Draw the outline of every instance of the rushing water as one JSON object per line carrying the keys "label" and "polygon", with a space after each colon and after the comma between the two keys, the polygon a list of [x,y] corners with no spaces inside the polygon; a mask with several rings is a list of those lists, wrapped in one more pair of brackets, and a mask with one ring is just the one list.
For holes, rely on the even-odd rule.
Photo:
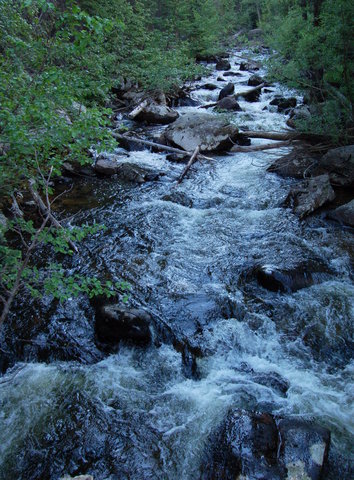
{"label": "rushing water", "polygon": [[[84,260],[74,259],[69,271],[98,272],[117,279],[122,277],[132,284],[132,301],[146,308],[204,354],[198,360],[199,378],[186,378],[180,356],[169,344],[153,345],[145,349],[122,345],[119,352],[99,361],[84,365],[76,362],[18,363],[0,379],[0,479],[57,479],[64,474],[93,473],[96,479],[197,479],[208,435],[220,423],[229,407],[305,416],[329,428],[332,433],[332,455],[335,461],[350,462],[354,427],[353,396],[352,327],[354,290],[351,278],[352,233],[317,216],[302,223],[290,211],[280,207],[293,181],[266,172],[267,166],[288,149],[271,152],[241,153],[215,156],[214,161],[199,161],[179,187],[175,181],[184,166],[167,161],[165,155],[147,151],[133,152],[127,160],[166,173],[159,181],[137,186],[122,184],[113,179],[84,181],[72,192],[70,209],[76,213],[75,222],[95,220],[106,225],[108,230],[83,244]],[[262,288],[246,274],[257,264],[290,267],[301,262],[319,262],[327,268],[317,285],[291,293],[273,293]],[[244,112],[230,115],[236,123],[253,129],[276,130],[284,128],[286,117],[266,108],[275,94],[291,92],[278,85],[272,93],[263,93],[258,103],[240,102]],[[63,324],[79,340],[85,325],[86,310],[74,300],[52,314],[57,322],[70,319],[70,326]],[[217,93],[197,88],[192,96],[203,103],[215,100]],[[249,73],[244,72],[230,81],[236,82],[236,91],[244,90]],[[222,87],[215,72],[207,79]],[[197,107],[181,107],[180,112],[193,111]],[[160,128],[149,128],[149,132],[158,135]],[[236,56],[231,59],[233,66],[241,60]],[[287,393],[282,387],[285,381],[289,386]]]}

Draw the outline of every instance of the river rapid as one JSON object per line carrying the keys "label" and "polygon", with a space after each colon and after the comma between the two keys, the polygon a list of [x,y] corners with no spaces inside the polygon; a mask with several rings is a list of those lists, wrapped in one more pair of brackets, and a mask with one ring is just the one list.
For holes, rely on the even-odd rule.
{"label": "river rapid", "polygon": [[[127,161],[165,173],[159,180],[139,185],[126,184],[115,179],[81,179],[60,205],[76,224],[95,221],[106,225],[106,230],[82,242],[81,253],[67,263],[67,274],[96,272],[108,278],[123,279],[131,284],[130,304],[141,306],[170,327],[179,338],[186,338],[198,354],[196,375],[190,375],[181,359],[181,353],[155,333],[156,342],[145,348],[122,344],[117,352],[104,356],[95,343],[93,335],[94,316],[92,308],[85,299],[73,300],[62,306],[40,306],[47,316],[46,335],[37,330],[32,343],[45,342],[52,330],[63,331],[82,346],[80,359],[68,359],[53,355],[46,363],[28,346],[27,354],[0,378],[0,480],[58,479],[65,474],[91,473],[96,480],[147,479],[198,479],[203,456],[210,434],[221,422],[230,408],[304,417],[330,429],[332,437],[329,478],[351,479],[350,463],[353,458],[352,441],[354,431],[352,333],[354,289],[351,274],[352,232],[327,220],[320,214],[301,222],[290,210],[280,207],[294,181],[265,171],[274,159],[289,152],[288,148],[269,151],[212,155],[215,159],[198,161],[180,186],[175,182],[185,165],[167,161],[166,155],[146,150],[131,152]],[[287,268],[304,263],[321,262],[326,270],[315,285],[290,293],[271,292],[261,287],[249,273],[256,264]],[[298,95],[276,84],[255,103],[240,101],[243,112],[227,114],[227,118],[252,130],[283,130],[287,117],[268,105],[275,95]],[[191,96],[202,104],[214,101],[225,83],[216,80],[220,72],[214,71],[195,86]],[[247,50],[234,52],[229,59],[238,76],[226,78],[235,84],[236,91],[245,91],[250,72],[239,72],[239,63],[251,53]],[[17,311],[23,322],[34,322],[30,307],[25,306]],[[164,127],[150,127],[144,132],[157,137]],[[199,87],[208,81],[220,87],[212,92]],[[179,114],[194,111],[199,107],[178,107]]]}

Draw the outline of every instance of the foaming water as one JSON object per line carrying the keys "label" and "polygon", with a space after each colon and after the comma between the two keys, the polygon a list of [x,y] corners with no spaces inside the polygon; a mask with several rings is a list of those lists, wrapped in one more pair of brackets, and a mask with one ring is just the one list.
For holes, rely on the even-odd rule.
{"label": "foaming water", "polygon": [[[179,187],[175,182],[184,166],[168,162],[165,155],[148,152],[132,152],[124,161],[166,173],[160,181],[134,187],[101,180],[91,183],[92,208],[76,214],[76,222],[95,220],[108,228],[99,238],[87,239],[83,245],[87,255],[83,264],[74,259],[71,272],[98,273],[117,279],[123,277],[132,284],[132,298],[138,304],[143,305],[204,353],[198,360],[199,379],[189,379],[183,373],[181,355],[168,345],[134,348],[122,345],[118,353],[94,365],[81,365],[71,362],[50,364],[19,364],[0,379],[0,479],[59,478],[61,474],[91,472],[99,479],[198,479],[201,457],[209,434],[221,422],[229,408],[266,411],[284,415],[302,415],[330,428],[335,449],[349,459],[352,454],[351,440],[354,432],[352,399],[353,395],[352,328],[354,288],[351,281],[350,256],[353,247],[352,234],[318,218],[302,222],[280,206],[293,182],[267,173],[266,168],[273,159],[289,152],[285,147],[274,152],[242,153],[215,156],[214,160],[199,160]],[[268,265],[279,268],[295,267],[302,262],[313,262],[326,267],[317,284],[293,293],[275,293],[263,289],[250,274],[255,266]],[[238,125],[252,129],[277,130],[285,128],[285,117],[267,105],[275,94],[297,95],[283,87],[274,84],[274,92],[262,94],[259,103],[240,102],[244,111],[226,116]],[[215,100],[217,93],[198,88],[192,96],[203,103]],[[226,79],[236,83],[236,91],[245,90],[250,73]],[[77,322],[82,312],[72,302],[72,322]],[[226,84],[216,80],[220,73],[213,72],[207,80],[221,87]],[[239,56],[232,57],[232,70],[238,70]],[[195,111],[195,107],[182,107],[179,112]]]}

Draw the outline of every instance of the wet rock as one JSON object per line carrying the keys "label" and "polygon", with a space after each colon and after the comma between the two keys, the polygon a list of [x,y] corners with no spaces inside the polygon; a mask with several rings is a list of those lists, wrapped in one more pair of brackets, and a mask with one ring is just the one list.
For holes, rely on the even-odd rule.
{"label": "wet rock", "polygon": [[282,442],[281,449],[281,456],[288,473],[288,478],[295,480],[301,478],[316,480],[321,478],[322,474],[328,455],[330,440],[330,432],[324,428],[306,421],[299,419],[293,419],[289,418],[280,420],[278,427]]}
{"label": "wet rock", "polygon": [[99,158],[96,162],[94,166],[95,171],[100,174],[108,176],[111,176],[117,173],[118,169],[118,163],[116,159],[114,158]]}
{"label": "wet rock", "polygon": [[334,200],[335,196],[335,193],[330,183],[328,174],[317,176],[302,182],[297,186],[291,190],[287,198],[284,203],[284,206],[292,208],[295,214],[302,218],[306,217],[322,206]]}
{"label": "wet rock", "polygon": [[166,129],[162,137],[162,141],[166,141],[171,144],[175,145],[187,151],[194,151],[198,145],[202,151],[220,151],[229,150],[233,145],[238,133],[238,129],[223,118],[210,114],[197,112],[184,115]]}
{"label": "wet rock", "polygon": [[61,480],[94,480],[94,477],[90,475],[80,475],[78,476],[73,477],[69,476],[65,476],[60,479]]}
{"label": "wet rock", "polygon": [[246,71],[259,70],[260,67],[258,63],[249,61],[251,62],[241,62],[239,67],[240,71]]}
{"label": "wet rock", "polygon": [[[258,90],[250,90],[249,93],[246,94],[242,97],[247,101],[252,103],[258,101],[262,92],[261,93],[261,89],[256,89]],[[237,94],[236,95],[237,97]]]}
{"label": "wet rock", "polygon": [[225,78],[221,77],[219,77],[218,76],[217,81],[223,82],[226,82]]}
{"label": "wet rock", "polygon": [[184,96],[186,97],[180,98],[177,101],[177,106],[180,107],[192,107],[200,105],[200,103],[196,100],[195,100],[188,96]]}
{"label": "wet rock", "polygon": [[239,72],[229,71],[230,72],[225,72],[223,73],[224,77],[238,76],[242,76],[241,75]]}
{"label": "wet rock", "polygon": [[296,148],[288,154],[279,158],[272,163],[266,170],[284,177],[291,177],[295,178],[302,179],[307,176],[310,176],[316,165],[318,160],[313,156],[305,149],[298,149]]}
{"label": "wet rock", "polygon": [[193,203],[191,199],[183,192],[175,191],[162,197],[162,200],[167,201],[181,205],[187,207],[192,207]]}
{"label": "wet rock", "polygon": [[288,126],[295,129],[297,126],[297,122],[305,121],[310,119],[312,114],[310,110],[307,106],[303,105],[299,107],[298,107],[291,111],[290,116],[286,123]]}
{"label": "wet rock", "polygon": [[220,60],[219,56],[212,54],[196,54],[196,61],[198,62],[215,63],[219,61]]}
{"label": "wet rock", "polygon": [[224,98],[233,94],[235,88],[233,83],[229,83],[220,91],[219,95],[218,100],[220,100]]}
{"label": "wet rock", "polygon": [[258,75],[255,74],[251,76],[248,81],[248,86],[256,86],[261,85],[265,81]]}
{"label": "wet rock", "polygon": [[235,97],[226,97],[219,100],[216,106],[216,108],[221,110],[236,111],[242,111],[242,109],[237,101]]}
{"label": "wet rock", "polygon": [[229,414],[219,429],[210,438],[210,447],[205,456],[202,468],[201,479],[206,480],[233,480],[237,479],[284,480],[319,480],[327,460],[330,441],[329,432],[325,429],[301,420],[293,419],[278,420],[273,415],[266,413],[252,413],[241,411],[229,412]]}
{"label": "wet rock", "polygon": [[144,108],[138,115],[134,117],[134,120],[141,122],[145,122],[149,124],[169,124],[175,121],[179,116],[178,112],[165,105],[158,104],[154,103],[151,103]]}
{"label": "wet rock", "polygon": [[226,71],[231,69],[231,65],[229,61],[225,59],[222,59],[218,61],[216,65],[216,70],[220,71],[224,70]]}
{"label": "wet rock", "polygon": [[152,317],[142,309],[128,308],[121,305],[107,305],[100,308],[96,315],[96,319],[95,330],[100,341],[111,344],[117,343],[122,340],[128,340],[138,344],[148,344],[151,340],[150,326],[152,321]]}
{"label": "wet rock", "polygon": [[334,210],[328,213],[328,217],[337,221],[340,223],[353,227],[354,227],[354,200],[352,200],[352,201],[346,204],[341,206]]}
{"label": "wet rock", "polygon": [[161,175],[161,172],[155,172],[149,169],[144,168],[129,162],[124,162],[119,165],[116,171],[116,175],[120,180],[133,183],[142,184],[148,181],[154,181],[158,180]]}
{"label": "wet rock", "polygon": [[293,266],[286,268],[282,268],[271,265],[260,265],[255,267],[252,273],[255,277],[260,285],[268,290],[276,292],[285,292],[290,293],[310,286],[321,281],[326,270],[322,264],[308,261],[296,264]]}
{"label": "wet rock", "polygon": [[166,159],[172,162],[177,163],[185,163],[189,161],[190,157],[190,155],[181,155],[173,153],[166,155]]}
{"label": "wet rock", "polygon": [[218,88],[215,84],[209,83],[208,83],[204,85],[203,84],[202,88],[208,90],[216,90]]}
{"label": "wet rock", "polygon": [[330,150],[318,161],[318,171],[323,171],[328,172],[330,178],[331,184],[338,186],[347,187],[354,186],[354,145],[348,145],[350,146],[341,147]]}
{"label": "wet rock", "polygon": [[62,174],[70,177],[83,176],[94,176],[94,172],[93,168],[89,165],[84,166],[80,164],[77,162],[69,162],[67,161],[62,163]]}
{"label": "wet rock", "polygon": [[289,388],[289,382],[282,377],[282,376],[275,372],[271,372],[269,373],[259,373],[254,375],[253,379],[257,384],[263,385],[272,389],[285,396]]}
{"label": "wet rock", "polygon": [[278,112],[285,112],[285,111],[296,107],[297,103],[297,99],[293,97],[289,98],[280,97],[273,99],[270,103],[270,105],[277,106],[278,108]]}

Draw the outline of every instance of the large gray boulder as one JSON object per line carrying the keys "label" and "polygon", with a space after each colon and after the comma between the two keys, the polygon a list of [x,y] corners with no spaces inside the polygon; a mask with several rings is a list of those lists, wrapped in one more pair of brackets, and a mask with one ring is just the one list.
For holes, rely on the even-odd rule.
{"label": "large gray boulder", "polygon": [[321,173],[323,171],[328,173],[330,178],[331,184],[336,186],[349,187],[354,186],[354,145],[348,145],[350,146],[341,147],[330,150],[319,160],[318,169]]}
{"label": "large gray boulder", "polygon": [[210,446],[205,455],[202,467],[201,480],[258,480],[320,480],[327,460],[330,441],[330,435],[329,430],[297,418],[279,419],[268,413],[256,413],[240,411],[232,411],[227,417],[219,429],[210,436]]}
{"label": "large gray boulder", "polygon": [[178,112],[172,109],[165,105],[161,104],[154,103],[150,103],[137,115],[133,119],[140,122],[145,122],[149,124],[169,124],[175,121],[179,116]]}
{"label": "large gray boulder", "polygon": [[223,151],[231,149],[237,138],[238,133],[238,129],[227,120],[221,116],[217,116],[212,114],[195,112],[187,114],[182,116],[165,130],[162,139],[170,144],[174,145],[187,151],[192,151],[199,146],[201,151]]}
{"label": "large gray boulder", "polygon": [[231,96],[223,98],[217,102],[216,108],[221,110],[234,111],[242,111],[242,109],[237,101],[235,97]]}
{"label": "large gray boulder", "polygon": [[284,177],[291,177],[301,179],[310,176],[312,172],[317,165],[318,161],[307,149],[298,148],[294,148],[290,153],[275,160],[266,170]]}
{"label": "large gray boulder", "polygon": [[309,215],[313,212],[327,203],[333,201],[335,197],[335,193],[330,183],[328,174],[317,176],[302,182],[297,186],[291,190],[285,202],[285,206],[289,206],[293,208],[294,213],[303,218]]}
{"label": "large gray boulder", "polygon": [[328,213],[329,218],[331,218],[339,222],[340,223],[348,225],[352,227],[354,227],[354,198],[353,200],[346,204],[339,207],[332,211]]}

